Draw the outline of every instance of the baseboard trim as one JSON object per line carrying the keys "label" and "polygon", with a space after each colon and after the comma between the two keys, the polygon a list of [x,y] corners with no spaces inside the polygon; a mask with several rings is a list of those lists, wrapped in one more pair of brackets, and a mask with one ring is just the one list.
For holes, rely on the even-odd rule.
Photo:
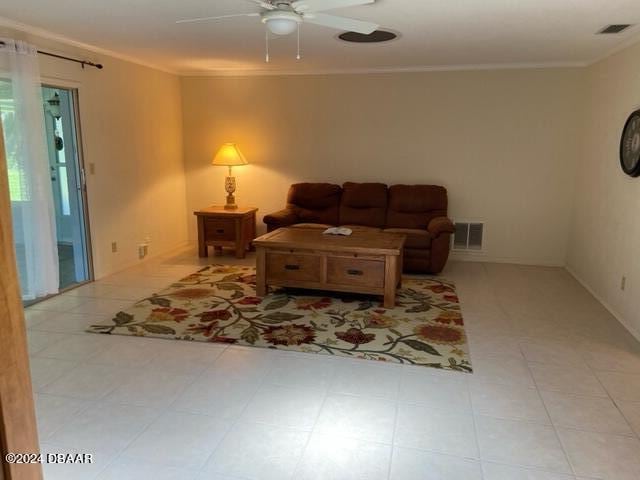
{"label": "baseboard trim", "polygon": [[626,321],[621,314],[620,314],[610,305],[584,280],[568,265],[564,267],[567,272],[581,285],[600,303],[604,306],[607,311],[635,338],[640,342],[640,332]]}
{"label": "baseboard trim", "polygon": [[480,254],[472,255],[455,253],[457,252],[452,252],[449,259],[455,261],[489,263],[511,264],[527,266],[557,267],[561,268],[565,267],[564,263],[537,259],[499,257],[487,256]]}
{"label": "baseboard trim", "polygon": [[94,277],[94,281],[102,280],[112,275],[117,274],[134,267],[145,263],[163,256],[170,255],[191,247],[193,244],[188,241],[184,241],[173,247],[171,247],[163,251],[148,256],[143,259],[137,259],[118,267],[112,271]]}

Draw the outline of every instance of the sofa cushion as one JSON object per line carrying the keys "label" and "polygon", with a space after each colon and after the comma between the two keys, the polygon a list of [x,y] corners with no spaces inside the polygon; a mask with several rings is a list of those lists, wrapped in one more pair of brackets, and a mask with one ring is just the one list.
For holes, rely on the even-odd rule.
{"label": "sofa cushion", "polygon": [[384,226],[386,217],[387,201],[387,188],[385,184],[379,183],[358,183],[346,182],[343,186],[343,191],[340,206],[339,219],[341,224],[353,224],[380,228]]}
{"label": "sofa cushion", "polygon": [[392,228],[426,229],[429,221],[433,218],[447,215],[447,193],[444,187],[430,185],[394,185],[389,188],[389,202],[387,211],[386,226]]}
{"label": "sofa cushion", "polygon": [[396,233],[401,233],[406,235],[405,248],[430,249],[432,237],[427,230],[403,228],[387,228],[382,231]]}
{"label": "sofa cushion", "polygon": [[387,207],[387,185],[380,183],[363,183],[345,182],[343,185],[342,205],[355,208]]}
{"label": "sofa cushion", "polygon": [[288,195],[287,202],[302,208],[311,209],[323,209],[339,205],[341,194],[341,186],[327,183],[299,183],[291,185]]}
{"label": "sofa cushion", "polygon": [[300,222],[309,223],[324,223],[334,225],[338,224],[338,216],[339,206],[342,190],[339,185],[324,183],[299,183],[291,186],[289,190],[287,201],[287,206],[293,210]]}

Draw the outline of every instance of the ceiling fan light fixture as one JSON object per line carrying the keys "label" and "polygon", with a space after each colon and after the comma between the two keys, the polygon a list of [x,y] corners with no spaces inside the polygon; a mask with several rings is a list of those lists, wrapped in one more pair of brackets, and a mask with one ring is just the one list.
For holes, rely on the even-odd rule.
{"label": "ceiling fan light fixture", "polygon": [[294,12],[284,11],[270,11],[264,13],[262,16],[262,22],[266,25],[270,32],[276,35],[288,35],[297,30],[298,24],[302,22],[302,17]]}

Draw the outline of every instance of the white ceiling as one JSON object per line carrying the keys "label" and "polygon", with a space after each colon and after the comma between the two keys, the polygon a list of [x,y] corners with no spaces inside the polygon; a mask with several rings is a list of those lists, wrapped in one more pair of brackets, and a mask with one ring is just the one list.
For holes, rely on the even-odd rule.
{"label": "white ceiling", "polygon": [[[295,35],[276,39],[271,44],[271,64],[264,63],[264,27],[257,18],[243,17],[217,22],[175,25],[177,19],[257,11],[261,10],[246,0],[57,0],[1,0],[0,16],[178,73],[299,73],[419,70],[492,66],[540,66],[588,64],[606,55],[620,46],[631,42],[640,35],[640,0],[379,0],[374,4],[328,12],[374,22],[401,34],[400,38],[390,43],[373,45],[347,44],[336,39],[336,31],[322,26],[304,25],[302,32],[303,60],[295,61]],[[638,25],[618,35],[596,36],[595,32],[610,23],[629,23]]]}

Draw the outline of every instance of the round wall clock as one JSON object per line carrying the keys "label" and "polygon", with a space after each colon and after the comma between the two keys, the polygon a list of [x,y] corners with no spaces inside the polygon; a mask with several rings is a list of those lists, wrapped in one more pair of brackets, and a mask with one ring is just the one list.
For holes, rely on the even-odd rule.
{"label": "round wall clock", "polygon": [[620,156],[621,166],[624,172],[632,177],[636,177],[640,176],[640,110],[636,110],[629,117],[626,122],[622,135],[620,146]]}

